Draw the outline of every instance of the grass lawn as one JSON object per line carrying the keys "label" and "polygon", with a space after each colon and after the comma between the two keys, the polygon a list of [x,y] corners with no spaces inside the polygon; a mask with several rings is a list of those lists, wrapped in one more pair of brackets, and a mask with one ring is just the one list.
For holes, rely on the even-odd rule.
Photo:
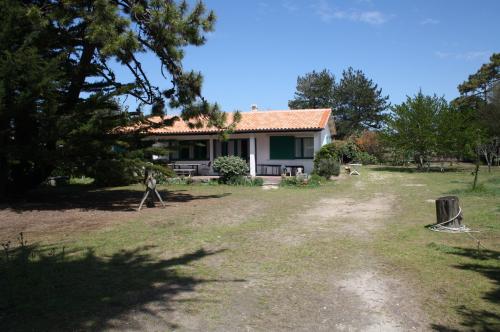
{"label": "grass lawn", "polygon": [[[175,185],[161,188],[168,207],[147,208],[140,212],[133,211],[140,200],[143,188],[139,186],[93,190],[81,185],[36,192],[27,201],[0,207],[0,242],[12,241],[11,247],[17,246],[16,235],[22,231],[26,245],[3,254],[0,267],[0,325],[3,330],[271,330],[472,330],[500,330],[500,171],[495,168],[491,174],[481,169],[479,191],[468,190],[472,181],[471,171],[418,173],[402,168],[364,167],[359,177],[343,177],[314,188],[284,188],[265,190],[261,188],[199,185]],[[471,234],[480,240],[483,247],[478,251],[476,242],[465,234],[448,234],[428,231],[424,226],[435,222],[435,198],[450,194],[459,196],[467,226],[481,232]]]}

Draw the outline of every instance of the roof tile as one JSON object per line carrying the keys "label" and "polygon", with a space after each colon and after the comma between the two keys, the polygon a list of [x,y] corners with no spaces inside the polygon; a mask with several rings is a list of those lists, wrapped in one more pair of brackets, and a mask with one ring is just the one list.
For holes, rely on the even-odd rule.
{"label": "roof tile", "polygon": [[[299,110],[255,111],[245,112],[241,112],[241,120],[236,126],[234,133],[243,132],[275,131],[306,130],[320,130],[326,127],[331,114],[331,109],[301,109]],[[186,122],[178,120],[171,126],[165,126],[157,128],[149,128],[146,133],[152,135],[202,133],[215,133],[219,131],[217,128],[204,126],[201,128],[190,128]],[[149,121],[159,122],[161,117],[150,117]],[[131,131],[139,128],[127,127],[124,131]],[[232,121],[232,113],[228,113],[228,122]]]}

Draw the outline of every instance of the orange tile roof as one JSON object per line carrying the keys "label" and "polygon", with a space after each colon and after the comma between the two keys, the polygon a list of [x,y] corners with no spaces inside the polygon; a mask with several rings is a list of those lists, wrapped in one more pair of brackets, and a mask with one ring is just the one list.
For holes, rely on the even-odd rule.
{"label": "orange tile roof", "polygon": [[[331,113],[331,109],[302,109],[300,110],[288,110],[266,111],[261,110],[245,112],[241,112],[241,120],[236,126],[234,133],[243,132],[287,131],[322,130],[328,123]],[[178,120],[171,126],[165,126],[157,128],[148,128],[146,131],[148,135],[196,134],[211,133],[218,133],[218,128],[204,126],[200,128],[189,128],[188,124],[182,120]],[[161,117],[150,117],[149,120],[155,122],[159,122]],[[127,127],[123,131],[132,131],[140,128]],[[228,121],[232,122],[232,113],[228,113]]]}

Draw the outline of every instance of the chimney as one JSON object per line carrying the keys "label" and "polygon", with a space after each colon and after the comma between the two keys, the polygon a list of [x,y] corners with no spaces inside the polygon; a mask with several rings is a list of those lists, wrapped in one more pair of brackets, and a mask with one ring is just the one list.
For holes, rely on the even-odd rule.
{"label": "chimney", "polygon": [[251,107],[251,111],[254,112],[258,111],[258,108],[256,104],[252,104]]}

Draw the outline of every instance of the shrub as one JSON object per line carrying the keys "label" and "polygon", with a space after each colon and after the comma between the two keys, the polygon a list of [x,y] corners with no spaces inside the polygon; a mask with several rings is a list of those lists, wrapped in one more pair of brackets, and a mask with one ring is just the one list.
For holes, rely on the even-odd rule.
{"label": "shrub", "polygon": [[314,173],[324,178],[328,179],[332,176],[338,176],[340,173],[340,164],[337,159],[330,157],[323,158],[321,155],[317,155],[314,162]]}
{"label": "shrub", "polygon": [[252,181],[252,185],[255,186],[263,186],[264,182],[263,178],[257,177],[255,177],[251,179]]}
{"label": "shrub", "polygon": [[301,174],[303,175],[299,175],[290,177],[282,177],[282,179],[280,183],[280,186],[287,187],[314,187],[320,185],[321,181],[325,180],[319,176],[315,175],[309,176],[305,175]]}
{"label": "shrub", "polygon": [[99,186],[121,186],[139,182],[143,180],[143,162],[133,159],[110,159],[106,160],[100,160],[96,162],[93,176],[95,180],[95,184]]}
{"label": "shrub", "polygon": [[234,178],[246,175],[249,170],[247,163],[242,158],[235,156],[223,156],[215,159],[213,163],[213,169],[220,174],[220,181],[223,183],[228,183]]}
{"label": "shrub", "polygon": [[325,181],[325,178],[321,176],[316,174],[312,174],[309,178],[308,181],[308,185],[312,186],[316,186],[321,184],[321,183]]}
{"label": "shrub", "polygon": [[356,160],[363,164],[369,165],[372,164],[377,164],[378,162],[378,158],[366,152],[359,152],[357,155],[357,156]]}
{"label": "shrub", "polygon": [[247,186],[262,186],[263,184],[263,179],[261,178],[256,178],[258,177],[253,178],[245,176],[237,176],[230,178],[227,183],[228,184],[232,185]]}
{"label": "shrub", "polygon": [[159,184],[168,182],[165,179],[176,175],[170,168],[137,159],[124,159],[117,159],[101,160],[96,163],[93,176],[95,180],[95,184],[99,186],[121,186],[128,185],[144,181],[145,170],[150,169],[153,171],[155,178]]}
{"label": "shrub", "polygon": [[355,138],[356,144],[360,150],[378,158],[382,155],[383,151],[383,147],[381,141],[379,133],[374,131],[364,130],[359,137]]}
{"label": "shrub", "polygon": [[155,178],[158,184],[164,184],[168,183],[169,179],[176,177],[177,177],[177,175],[170,167],[166,166],[159,165],[157,164],[147,163],[146,168],[152,170]]}

